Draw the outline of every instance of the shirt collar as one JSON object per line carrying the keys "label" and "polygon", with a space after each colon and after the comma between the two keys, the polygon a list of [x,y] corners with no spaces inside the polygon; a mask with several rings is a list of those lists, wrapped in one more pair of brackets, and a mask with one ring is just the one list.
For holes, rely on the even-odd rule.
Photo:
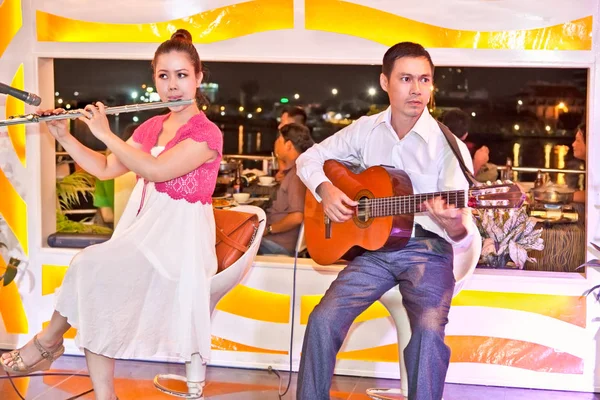
{"label": "shirt collar", "polygon": [[383,123],[384,123],[389,127],[391,128],[391,106],[389,106],[386,110],[380,113],[379,114],[375,122],[375,127]]}
{"label": "shirt collar", "polygon": [[[431,115],[426,106],[421,115],[409,133],[414,132],[420,136],[427,144],[430,136],[437,126],[435,119]],[[394,130],[391,124],[391,106],[384,111],[379,114],[375,122],[374,128],[382,124],[386,124],[391,131],[394,132]]]}

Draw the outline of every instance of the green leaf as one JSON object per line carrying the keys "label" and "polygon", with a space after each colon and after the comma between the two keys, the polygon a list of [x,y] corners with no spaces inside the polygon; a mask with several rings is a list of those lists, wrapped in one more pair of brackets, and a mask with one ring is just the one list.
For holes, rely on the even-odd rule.
{"label": "green leaf", "polygon": [[[595,297],[597,301],[600,301],[600,285],[597,285],[593,287],[586,291],[585,291],[583,295],[586,296],[590,294],[594,293],[594,297]],[[596,293],[593,292],[596,291]]]}
{"label": "green leaf", "polygon": [[17,259],[18,258],[11,257],[8,264],[13,267],[17,269],[21,262],[21,260]]}
{"label": "green leaf", "polygon": [[518,244],[514,242],[510,242],[509,246],[509,251],[510,257],[519,269],[523,269],[525,263],[527,259],[527,251],[523,247]]}
{"label": "green leaf", "polygon": [[57,220],[57,232],[68,233],[83,233],[106,234],[112,234],[113,230],[107,227],[91,224],[83,224],[85,223],[70,220],[63,214],[57,210],[56,214]]}
{"label": "green leaf", "polygon": [[489,255],[494,255],[496,254],[496,250],[495,245],[493,239],[489,238],[485,238],[483,241],[481,254],[484,258],[485,257]]}
{"label": "green leaf", "polygon": [[95,177],[84,171],[78,171],[67,176],[60,180],[57,180],[56,187],[56,191],[61,208],[66,210],[70,209],[75,205],[81,204],[79,194],[89,194],[93,195],[95,188]]}
{"label": "green leaf", "polygon": [[531,217],[527,222],[524,230],[523,235],[527,236],[528,235],[532,232],[535,227],[536,223]]}
{"label": "green leaf", "polygon": [[7,269],[2,277],[3,282],[3,286],[6,286],[10,284],[15,278],[17,274],[17,268],[10,265],[7,265]]}
{"label": "green leaf", "polygon": [[577,267],[576,270],[583,269],[581,268],[588,267],[600,267],[600,260],[594,259],[584,263]]}

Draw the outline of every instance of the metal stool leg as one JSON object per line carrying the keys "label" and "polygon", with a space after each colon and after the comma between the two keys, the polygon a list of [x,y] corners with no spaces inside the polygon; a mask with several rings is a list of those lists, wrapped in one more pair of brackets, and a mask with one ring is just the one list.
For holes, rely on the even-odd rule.
{"label": "metal stool leg", "polygon": [[[186,362],[186,377],[174,374],[157,374],[154,379],[154,384],[157,389],[162,392],[176,397],[190,399],[203,399],[203,389],[205,384],[206,368],[206,364],[203,363],[200,354],[196,353],[191,356],[191,362]],[[162,384],[160,380],[175,380],[187,383],[188,391],[184,392],[169,388]]]}
{"label": "metal stool leg", "polygon": [[372,389],[366,389],[366,393],[371,399],[378,400],[403,400],[407,398],[402,394],[402,389],[380,389],[374,388]]}

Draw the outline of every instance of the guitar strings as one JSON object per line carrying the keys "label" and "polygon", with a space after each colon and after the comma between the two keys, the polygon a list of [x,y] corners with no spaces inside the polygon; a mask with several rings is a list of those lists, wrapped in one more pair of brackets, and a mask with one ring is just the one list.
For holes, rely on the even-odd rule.
{"label": "guitar strings", "polygon": [[448,203],[456,205],[459,208],[463,208],[466,203],[466,192],[461,189],[456,191],[438,192],[399,196],[387,197],[383,198],[365,199],[358,207],[359,211],[367,212],[367,210],[371,211],[371,216],[380,216],[420,212],[424,211],[421,207],[424,201],[437,197],[443,197]]}
{"label": "guitar strings", "polygon": [[428,198],[442,197],[446,198],[451,201],[455,201],[463,199],[464,191],[453,191],[451,192],[438,192],[418,194],[409,195],[378,198],[364,199],[366,201],[372,202],[376,202],[379,204],[395,203],[400,202],[406,203],[407,202],[413,202],[418,203],[417,198],[425,198],[421,202],[430,199]]}
{"label": "guitar strings", "polygon": [[[435,197],[440,197],[430,193],[429,196],[417,195],[419,196],[401,196],[385,198],[367,199],[362,203],[359,204],[359,209],[362,210],[369,208],[411,208],[411,206],[415,207],[422,204],[425,201]],[[465,204],[465,198],[459,194],[449,194],[451,195],[441,196],[448,202],[460,206]]]}
{"label": "guitar strings", "polygon": [[[423,212],[422,203],[432,198],[438,197],[442,197],[449,203],[461,208],[467,207],[469,198],[480,189],[469,189],[467,190],[461,190],[438,192],[378,198],[362,199],[359,203],[358,210],[373,217],[383,216],[398,215],[412,213]],[[503,193],[504,197],[515,197],[508,193]]]}

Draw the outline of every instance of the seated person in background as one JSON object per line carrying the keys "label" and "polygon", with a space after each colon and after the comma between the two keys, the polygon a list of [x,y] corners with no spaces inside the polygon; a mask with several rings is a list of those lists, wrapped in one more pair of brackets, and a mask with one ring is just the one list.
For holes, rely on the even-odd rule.
{"label": "seated person in background", "polygon": [[[574,142],[572,143],[573,151],[573,156],[577,159],[567,163],[567,169],[580,169],[583,163],[585,169],[586,151],[586,124],[584,122],[578,126]],[[582,203],[585,202],[585,190],[580,190],[579,179],[579,174],[566,174],[566,180],[569,187],[577,189],[573,197],[574,202]]]}
{"label": "seated person in background", "polygon": [[[284,126],[291,123],[296,123],[301,125],[306,126],[307,116],[306,112],[303,108],[298,106],[286,108],[281,113],[280,122],[278,126],[279,131]],[[285,160],[278,159],[279,169],[275,177],[277,182],[281,182],[285,175],[284,171],[288,170],[291,166],[289,165],[285,165]]]}
{"label": "seated person in background", "polygon": [[[98,218],[100,219],[99,223],[113,228],[114,220],[114,179],[105,180],[103,181],[97,178],[96,178],[95,183],[94,200],[93,205],[98,208],[99,213]],[[120,136],[122,140],[127,141],[132,136],[134,131],[141,124],[129,124]],[[110,155],[110,150],[107,150],[106,156]]]}
{"label": "seated person in background", "polygon": [[462,141],[466,144],[471,154],[473,160],[474,174],[477,180],[481,182],[492,181],[497,179],[498,172],[497,167],[493,164],[489,163],[489,147],[483,146],[475,151],[475,143],[466,141],[468,133],[470,118],[468,114],[459,109],[452,109],[444,113],[442,117],[441,122],[445,125]]}
{"label": "seated person in background", "polygon": [[302,107],[294,106],[296,107],[285,108],[282,112],[280,119],[280,123],[277,128],[280,129],[284,126],[291,123],[295,123],[306,126],[307,119],[307,115],[305,111]]}
{"label": "seated person in background", "polygon": [[96,177],[95,185],[93,205],[98,208],[99,216],[103,225],[113,227],[114,219],[114,179],[105,180],[103,181],[97,178]]}
{"label": "seated person in background", "polygon": [[[267,228],[259,249],[259,254],[273,254],[294,255],[300,227],[303,221],[304,202],[306,190],[305,186],[297,175],[295,161],[300,155],[314,144],[307,127],[296,123],[291,123],[282,127],[275,142],[275,155],[280,160],[281,172],[284,176],[278,189],[273,204],[267,211]],[[284,164],[288,169],[283,170]]]}

